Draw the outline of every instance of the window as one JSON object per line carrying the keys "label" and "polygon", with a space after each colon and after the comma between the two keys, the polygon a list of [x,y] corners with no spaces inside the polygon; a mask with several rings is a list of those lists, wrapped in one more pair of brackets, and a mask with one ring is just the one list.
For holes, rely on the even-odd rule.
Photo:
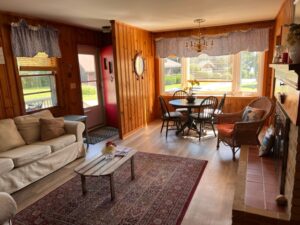
{"label": "window", "polygon": [[188,86],[188,80],[199,80],[201,85],[193,87],[193,93],[199,94],[224,93],[224,92],[235,95],[248,95],[259,94],[260,90],[259,83],[262,78],[263,60],[263,54],[258,52],[242,52],[236,55],[218,56],[209,56],[205,54],[202,54],[197,57],[187,58],[169,57],[161,60],[162,74],[162,93],[171,93],[179,89],[183,89]]}
{"label": "window", "polygon": [[80,67],[81,87],[82,90],[83,108],[87,108],[97,106],[99,105],[98,87],[98,80],[96,62],[96,55],[94,54],[78,54],[79,63]]}
{"label": "window", "polygon": [[57,106],[56,78],[56,73],[57,67],[56,58],[48,58],[47,54],[43,53],[39,53],[34,57],[17,57],[17,62],[19,73],[21,80],[26,112]]}

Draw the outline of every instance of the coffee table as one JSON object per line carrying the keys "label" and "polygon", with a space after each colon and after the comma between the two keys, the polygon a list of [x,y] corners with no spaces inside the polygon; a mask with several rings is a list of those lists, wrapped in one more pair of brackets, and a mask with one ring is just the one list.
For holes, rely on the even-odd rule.
{"label": "coffee table", "polygon": [[135,177],[134,168],[134,155],[135,155],[137,151],[133,149],[132,149],[124,156],[116,156],[112,159],[106,159],[105,155],[99,155],[91,160],[89,161],[85,161],[75,168],[75,172],[81,175],[82,191],[84,195],[87,193],[86,182],[86,177],[90,177],[109,176],[110,180],[110,184],[111,198],[112,202],[115,198],[114,176],[114,172],[125,163],[129,160],[131,161],[131,178],[133,181]]}

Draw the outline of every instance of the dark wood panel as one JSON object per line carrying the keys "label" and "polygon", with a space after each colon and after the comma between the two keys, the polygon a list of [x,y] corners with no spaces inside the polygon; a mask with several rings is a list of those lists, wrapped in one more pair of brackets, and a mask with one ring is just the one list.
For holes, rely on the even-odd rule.
{"label": "dark wood panel", "polygon": [[[155,117],[155,85],[154,62],[154,43],[151,33],[116,21],[112,21],[113,31],[113,38],[115,61],[116,80],[117,90],[117,95],[119,111],[120,133],[122,138],[127,136],[137,129],[144,126]],[[146,69],[143,75],[143,78],[137,79],[133,71],[133,60],[134,56],[137,52],[141,52],[145,60]]]}

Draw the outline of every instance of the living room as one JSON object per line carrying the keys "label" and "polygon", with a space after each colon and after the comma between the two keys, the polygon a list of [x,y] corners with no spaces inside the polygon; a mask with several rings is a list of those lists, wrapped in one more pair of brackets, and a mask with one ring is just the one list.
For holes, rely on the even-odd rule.
{"label": "living room", "polygon": [[174,2],[144,1],[117,2],[95,1],[28,1],[13,0],[0,3],[0,217],[0,224],[238,224],[300,224],[299,192],[300,188],[299,173],[299,90],[300,58],[297,54],[300,14],[300,4],[297,0],[207,1]]}

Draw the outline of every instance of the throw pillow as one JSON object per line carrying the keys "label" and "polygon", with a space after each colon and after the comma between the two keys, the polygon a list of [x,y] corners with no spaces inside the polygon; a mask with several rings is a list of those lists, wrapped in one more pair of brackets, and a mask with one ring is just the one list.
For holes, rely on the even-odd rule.
{"label": "throw pillow", "polygon": [[271,150],[273,146],[275,138],[274,134],[275,132],[274,127],[271,125],[267,130],[263,138],[261,145],[259,149],[259,156],[264,156],[268,154]]}
{"label": "throw pillow", "polygon": [[64,120],[63,118],[45,119],[41,118],[40,120],[40,124],[41,140],[44,141],[52,139],[60,136],[64,134],[65,134],[64,124]]}
{"label": "throw pillow", "polygon": [[23,139],[19,133],[15,124],[13,120],[11,119],[3,119],[5,120],[0,120],[0,152],[3,152],[20,146],[25,145],[25,143]]}
{"label": "throw pillow", "polygon": [[40,128],[40,118],[44,118],[49,119],[54,118],[52,114],[49,110],[45,110],[38,112],[28,115],[16,117],[14,120],[21,135],[26,143],[26,144],[30,144],[38,141],[41,139]]}
{"label": "throw pillow", "polygon": [[253,108],[249,106],[247,106],[243,114],[242,119],[243,121],[248,122],[252,122],[260,120],[264,115],[265,114],[265,110],[260,109],[256,108]]}

